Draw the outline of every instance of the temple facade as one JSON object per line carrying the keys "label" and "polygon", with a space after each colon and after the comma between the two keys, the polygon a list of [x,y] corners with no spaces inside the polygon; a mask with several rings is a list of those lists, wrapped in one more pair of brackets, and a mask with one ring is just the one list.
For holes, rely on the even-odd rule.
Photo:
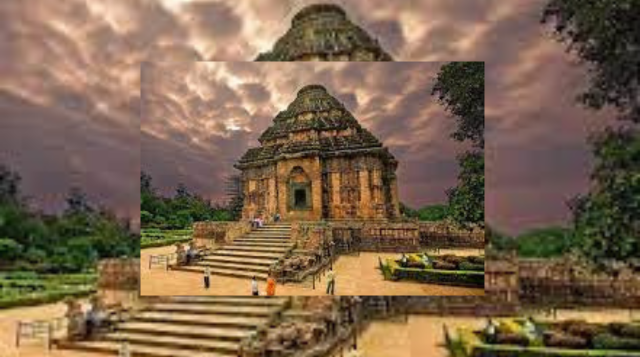
{"label": "temple facade", "polygon": [[316,4],[305,7],[293,17],[290,29],[278,40],[271,51],[262,53],[257,57],[255,61],[392,61],[391,56],[381,48],[379,42],[370,36],[365,30],[351,22],[342,8],[332,4]]}
{"label": "temple facade", "polygon": [[360,125],[350,112],[321,85],[308,85],[299,90],[296,98],[285,110],[278,113],[272,124],[259,138],[260,147],[249,149],[235,166],[241,173],[244,201],[242,218],[249,219],[257,217],[269,218],[278,213],[284,221],[351,220],[391,220],[400,216],[396,174],[398,162],[374,135]]}

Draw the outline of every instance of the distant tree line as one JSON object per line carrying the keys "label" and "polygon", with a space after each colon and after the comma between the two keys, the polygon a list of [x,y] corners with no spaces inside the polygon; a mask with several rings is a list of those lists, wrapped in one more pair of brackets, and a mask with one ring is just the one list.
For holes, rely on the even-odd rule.
{"label": "distant tree line", "polygon": [[20,191],[21,176],[7,166],[0,164],[0,271],[33,271],[43,273],[75,273],[94,269],[97,261],[102,258],[121,257],[134,257],[139,255],[139,237],[130,230],[129,222],[120,220],[111,212],[105,208],[101,208],[89,202],[85,194],[79,188],[72,188],[66,199],[66,209],[58,215],[44,214],[29,207],[27,198]]}
{"label": "distant tree line", "polygon": [[232,204],[226,205],[215,204],[209,200],[205,199],[199,195],[190,191],[184,184],[179,184],[173,197],[162,197],[153,186],[152,177],[148,174],[142,171],[141,176],[141,224],[143,228],[181,229],[190,228],[193,223],[197,221],[226,221],[237,220],[239,211],[235,206],[236,200],[232,200]]}
{"label": "distant tree line", "polygon": [[449,216],[449,208],[447,205],[443,204],[428,205],[417,209],[414,209],[403,203],[400,203],[400,210],[402,215],[408,218],[416,219],[420,221],[441,221],[447,219]]}

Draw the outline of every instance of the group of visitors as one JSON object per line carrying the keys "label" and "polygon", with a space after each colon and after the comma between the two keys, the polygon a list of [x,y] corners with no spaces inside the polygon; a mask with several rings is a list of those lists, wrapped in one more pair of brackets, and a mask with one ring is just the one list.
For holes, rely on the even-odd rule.
{"label": "group of visitors", "polygon": [[[267,280],[266,292],[266,296],[273,296],[275,295],[276,285],[276,281],[271,274],[269,274]],[[259,290],[257,281],[255,276],[253,276],[251,282],[251,294],[254,296],[259,296]]]}
{"label": "group of visitors", "polygon": [[[260,216],[250,219],[250,220],[252,228],[259,228],[263,227],[265,222],[261,215],[258,215]],[[279,222],[281,219],[280,213],[276,213],[273,217],[273,222]]]}

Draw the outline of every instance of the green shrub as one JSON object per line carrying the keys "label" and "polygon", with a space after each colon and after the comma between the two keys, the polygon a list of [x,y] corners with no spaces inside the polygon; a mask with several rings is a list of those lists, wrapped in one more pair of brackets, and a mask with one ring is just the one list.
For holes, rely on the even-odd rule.
{"label": "green shrub", "polygon": [[485,266],[483,265],[485,264],[476,264],[469,262],[463,262],[458,266],[459,270],[466,271],[484,271]]}
{"label": "green shrub", "polygon": [[593,338],[593,346],[597,349],[627,350],[632,351],[636,351],[640,350],[640,339],[635,338],[623,337],[619,337],[609,333],[600,333]]}
{"label": "green shrub", "polygon": [[445,270],[427,269],[403,268],[399,267],[393,271],[393,276],[397,279],[403,279],[414,280],[426,283],[430,283],[450,285],[470,286],[475,287],[484,287],[484,274],[480,272],[452,271]]}

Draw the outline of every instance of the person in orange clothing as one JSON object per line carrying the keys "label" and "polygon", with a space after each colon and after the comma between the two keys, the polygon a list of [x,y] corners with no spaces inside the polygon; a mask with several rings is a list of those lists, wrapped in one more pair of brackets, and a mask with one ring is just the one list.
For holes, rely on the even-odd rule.
{"label": "person in orange clothing", "polygon": [[275,280],[271,274],[269,274],[268,277],[267,281],[267,285],[266,290],[267,296],[275,296],[276,282]]}

